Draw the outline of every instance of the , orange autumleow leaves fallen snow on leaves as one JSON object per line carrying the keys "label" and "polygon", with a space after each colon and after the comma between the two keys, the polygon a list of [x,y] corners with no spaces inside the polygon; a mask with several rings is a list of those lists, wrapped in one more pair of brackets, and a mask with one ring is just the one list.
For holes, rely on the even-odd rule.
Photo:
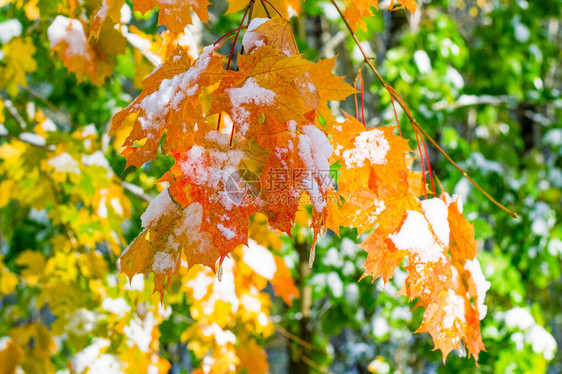
{"label": ", orange autumleow leaves fallen snow on leaves", "polygon": [[[208,9],[210,2],[206,0],[178,1],[158,0],[134,0],[132,10],[139,11],[143,14],[157,7],[159,7],[158,24],[166,26],[172,33],[177,34],[183,32],[185,25],[192,24],[191,9],[201,21],[208,22],[209,18]],[[301,8],[301,0],[271,0],[266,2],[256,1],[253,7],[253,16],[258,17],[264,17],[271,13],[277,12],[282,17],[287,19],[300,14]],[[102,0],[101,5],[92,18],[90,33],[97,38],[102,25],[108,17],[115,23],[119,23],[121,7],[125,4],[125,0]],[[366,27],[363,19],[373,15],[370,7],[378,8],[379,0],[357,0],[355,1],[345,1],[346,5],[345,16],[352,25],[360,25],[362,29]],[[404,8],[415,14],[417,7],[417,0],[391,0],[388,6],[389,11]],[[236,13],[248,6],[249,0],[229,0],[227,13]]]}
{"label": ", orange autumleow leaves fallen snow on leaves", "polygon": [[86,31],[86,23],[78,19],[70,19],[59,14],[47,29],[51,50],[59,54],[69,72],[74,72],[80,82],[89,77],[92,82],[98,85],[104,84],[105,78],[112,74],[115,66],[115,56],[125,52],[126,44],[125,39],[121,33],[113,28],[111,24],[107,23],[99,26],[95,33],[96,38],[88,38]]}
{"label": ", orange autumleow leaves fallen snow on leaves", "polygon": [[[395,127],[389,126],[367,129],[356,119],[346,114],[345,122],[337,122],[328,108],[328,101],[341,100],[355,92],[343,79],[332,74],[335,60],[307,61],[299,54],[289,23],[282,18],[252,20],[242,41],[246,54],[238,56],[238,70],[223,70],[224,57],[216,53],[221,44],[205,47],[200,57],[192,62],[181,46],[143,82],[143,91],[130,105],[114,116],[112,131],[117,131],[130,118],[135,123],[124,145],[128,165],[138,166],[155,159],[162,140],[161,152],[175,158],[175,165],[160,179],[170,185],[150,203],[142,218],[143,230],[121,256],[121,270],[131,278],[138,273],[155,272],[156,291],[163,294],[184,263],[188,268],[202,263],[215,271],[230,255],[243,246],[251,246],[244,254],[245,261],[257,244],[250,237],[260,241],[268,235],[259,230],[260,225],[290,234],[302,197],[311,204],[314,240],[328,228],[337,233],[340,226],[356,227],[360,234],[372,230],[361,246],[368,254],[364,275],[389,281],[398,266],[404,266],[408,275],[401,293],[425,308],[424,320],[418,331],[428,332],[445,357],[452,349],[465,350],[476,358],[484,348],[480,334],[479,322],[486,314],[484,299],[488,287],[477,259],[473,228],[462,215],[462,201],[448,195],[420,200],[423,189],[422,174],[411,170],[412,159],[407,141],[394,133]],[[278,293],[288,304],[297,293],[284,262],[276,257],[277,274],[268,278]],[[415,1],[399,3],[415,10]],[[247,360],[246,352],[239,352],[240,359]],[[199,99],[203,94],[210,94],[204,101]]]}

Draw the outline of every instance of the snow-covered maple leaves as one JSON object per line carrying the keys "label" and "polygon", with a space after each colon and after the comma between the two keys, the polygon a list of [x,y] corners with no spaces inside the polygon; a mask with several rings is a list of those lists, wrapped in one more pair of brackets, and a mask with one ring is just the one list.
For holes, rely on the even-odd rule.
{"label": "snow-covered maple leaves", "polygon": [[58,14],[47,30],[51,50],[58,53],[69,72],[75,73],[79,81],[85,80],[87,76],[94,83],[100,85],[104,83],[106,77],[113,73],[116,55],[124,53],[126,48],[125,39],[120,32],[115,29],[108,23],[99,25],[98,29],[90,35],[95,36],[90,38],[88,32],[88,24],[80,19],[72,19]]}
{"label": "snow-covered maple leaves", "polygon": [[478,356],[479,351],[484,348],[480,335],[479,322],[486,314],[484,299],[489,283],[485,281],[476,256],[476,244],[472,227],[462,215],[462,203],[445,195],[441,198],[419,200],[421,176],[409,170],[406,154],[409,150],[406,140],[393,134],[393,127],[383,127],[367,130],[354,118],[348,116],[345,122],[334,126],[331,133],[335,151],[331,160],[341,164],[337,192],[342,202],[339,212],[339,225],[356,227],[359,233],[375,228],[360,246],[368,252],[364,276],[381,277],[386,283],[407,256],[407,261],[404,265],[408,273],[404,287],[399,293],[418,300],[417,305],[427,308],[419,331],[428,332],[432,335],[436,348],[441,349],[445,358],[452,349],[463,350],[462,341],[470,355]]}
{"label": "snow-covered maple leaves", "polygon": [[[80,82],[89,78],[93,84],[102,85],[113,72],[116,56],[125,53],[127,41],[139,52],[152,60],[154,56],[151,51],[150,42],[138,37],[139,31],[133,26],[128,24],[131,19],[131,9],[124,0],[96,0],[86,5],[71,1],[68,11],[58,15],[52,20],[48,32],[52,52],[56,52],[69,72],[73,72]],[[169,35],[170,39],[180,41],[190,25],[194,23],[192,16],[196,15],[197,21],[209,22],[208,0],[173,1],[167,0],[134,0],[132,10],[143,14],[158,9],[158,24],[165,26],[167,30],[162,35]],[[229,0],[227,14],[240,11],[251,6],[253,17],[269,17],[272,13],[286,19],[299,15],[302,5],[300,0],[272,0],[251,2],[246,0]],[[379,0],[361,0],[357,1],[345,1],[345,17],[354,29],[358,25],[365,29],[366,25],[364,19],[373,16],[371,8],[378,7]],[[290,35],[277,28],[287,28],[281,22],[267,31],[262,29],[262,35],[266,37],[272,45],[282,41],[272,40],[279,36]],[[388,4],[388,9],[404,8],[413,13],[417,10],[417,0],[393,0]],[[326,106],[319,110],[324,115],[330,114]],[[289,49],[281,52],[294,54],[298,51]],[[332,68],[328,60],[324,62],[326,68]],[[249,53],[249,48],[244,48]]]}
{"label": "snow-covered maple leaves", "polygon": [[[224,72],[220,56],[214,54],[217,47],[212,45],[206,48],[201,55],[193,64],[190,58],[182,47],[177,47],[171,58],[165,62],[143,81],[143,92],[129,106],[115,116],[113,120],[113,129],[118,128],[133,112],[137,115],[131,132],[124,143],[125,149],[124,154],[127,158],[127,166],[132,165],[138,167],[148,161],[156,158],[161,139],[167,130],[167,134],[164,146],[168,154],[175,154],[187,149],[193,144],[195,135],[194,127],[199,123],[204,122],[204,112],[199,100],[199,96],[203,88],[217,83],[221,78]],[[145,141],[142,146],[137,145],[138,141]]]}
{"label": "snow-covered maple leaves", "polygon": [[[476,256],[476,244],[473,240],[472,228],[462,215],[462,205],[445,195],[444,200],[437,198],[424,200],[414,208],[406,211],[405,218],[399,230],[389,236],[389,250],[409,256],[405,267],[408,273],[402,293],[413,299],[418,298],[417,305],[426,307],[423,321],[418,331],[429,332],[433,338],[436,348],[441,349],[445,358],[452,349],[464,351],[461,341],[463,341],[469,355],[474,355],[477,360],[479,351],[484,348],[480,334],[479,321],[487,314],[484,302],[485,294],[490,285],[484,278]],[[457,245],[473,245],[472,250],[468,257],[461,256]],[[468,234],[472,241],[465,241],[463,237],[459,243],[455,238]],[[367,252],[377,249],[366,246]],[[395,266],[391,263],[384,265]]]}
{"label": "snow-covered maple leaves", "polygon": [[[333,149],[319,120],[329,100],[337,100],[354,92],[342,79],[331,75],[332,59],[315,64],[296,54],[297,48],[287,21],[279,18],[264,23],[254,21],[245,44],[253,43],[250,54],[238,57],[238,71],[224,71],[221,62],[221,56],[215,52],[220,44],[207,46],[200,57],[192,63],[181,46],[143,82],[144,89],[137,99],[114,117],[112,130],[116,131],[128,118],[133,120],[132,131],[125,141],[125,154],[128,165],[138,166],[156,157],[161,141],[163,152],[174,157],[177,163],[160,180],[169,182],[170,186],[150,207],[143,220],[144,231],[132,244],[123,257],[123,269],[128,274],[157,269],[157,289],[162,292],[169,284],[168,278],[177,273],[180,257],[187,259],[188,265],[203,264],[214,268],[217,258],[220,263],[239,245],[248,243],[248,229],[251,216],[258,212],[264,213],[272,227],[289,233],[304,193],[313,203],[312,225],[317,235],[325,229],[330,211],[327,199],[336,200],[329,160]],[[211,248],[206,240],[187,245],[187,234],[210,238]],[[187,221],[197,216],[197,228],[186,229]],[[199,97],[204,89],[209,93],[210,101],[203,104]],[[335,122],[331,115],[323,118],[330,123]],[[228,115],[218,122],[220,113]],[[279,175],[285,176],[279,185]]]}
{"label": "snow-covered maple leaves", "polygon": [[[337,233],[340,226],[356,227],[359,233],[373,231],[361,245],[368,253],[364,275],[389,280],[398,266],[403,265],[409,273],[401,293],[417,300],[426,310],[420,331],[428,331],[445,356],[453,349],[465,349],[476,358],[483,347],[478,323],[485,314],[484,297],[488,287],[478,263],[472,226],[462,217],[462,203],[445,194],[440,198],[419,200],[423,186],[421,173],[412,171],[407,140],[393,134],[395,127],[389,126],[366,130],[358,120],[348,115],[344,122],[336,122],[328,107],[328,101],[344,99],[355,91],[343,79],[332,74],[334,59],[309,62],[300,56],[287,21],[278,18],[271,20],[252,20],[243,41],[247,54],[238,56],[238,71],[224,70],[218,44],[206,47],[195,62],[180,47],[143,82],[143,91],[137,99],[114,117],[112,131],[116,131],[127,121],[133,121],[133,129],[125,141],[126,164],[137,166],[155,158],[159,149],[175,158],[175,165],[160,179],[170,184],[149,206],[142,219],[144,229],[121,257],[121,270],[131,277],[137,273],[155,272],[156,291],[163,293],[182,266],[206,265],[213,269],[241,245],[248,245],[251,219],[257,212],[266,217],[270,227],[289,234],[304,197],[311,205],[311,226],[316,237],[329,227]],[[275,287],[283,287],[282,283],[271,280]],[[339,165],[338,173],[334,173],[333,165]]]}

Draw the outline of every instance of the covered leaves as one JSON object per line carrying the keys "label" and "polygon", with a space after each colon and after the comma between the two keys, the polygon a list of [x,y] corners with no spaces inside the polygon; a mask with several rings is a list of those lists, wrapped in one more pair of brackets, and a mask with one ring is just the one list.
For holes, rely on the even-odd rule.
{"label": "covered leaves", "polygon": [[62,58],[64,66],[71,72],[75,73],[78,80],[83,81],[88,77],[93,83],[99,85],[103,84],[106,78],[113,73],[116,55],[124,53],[125,49],[125,38],[109,23],[104,23],[96,33],[96,37],[88,39],[86,32],[88,25],[81,20],[68,18],[59,14],[51,24],[47,31],[51,48],[55,52]]}
{"label": "covered leaves", "polygon": [[[367,253],[364,276],[382,277],[386,283],[400,265],[409,271],[404,287],[400,292],[427,309],[419,331],[428,331],[445,356],[452,350],[465,348],[476,357],[483,348],[478,322],[485,314],[484,298],[488,285],[475,258],[476,248],[471,225],[463,218],[461,202],[446,195],[439,198],[419,200],[423,188],[422,173],[411,171],[412,159],[407,141],[394,133],[396,127],[388,126],[367,129],[356,119],[347,114],[344,122],[337,122],[328,106],[328,101],[340,101],[355,92],[343,79],[332,74],[335,60],[307,61],[299,54],[288,21],[279,19],[253,19],[242,41],[247,54],[238,56],[236,70],[224,71],[217,45],[206,46],[201,57],[192,63],[181,46],[143,82],[143,92],[128,107],[115,115],[112,130],[117,131],[128,119],[134,122],[123,152],[129,165],[139,166],[157,156],[160,144],[162,153],[173,156],[175,163],[159,181],[170,184],[149,206],[142,218],[144,229],[121,257],[121,270],[131,279],[135,274],[153,272],[157,291],[163,294],[183,267],[191,268],[198,263],[215,270],[225,263],[232,270],[229,257],[244,248],[242,258],[252,268],[253,258],[261,258],[268,267],[253,270],[271,283],[277,294],[290,304],[298,293],[283,262],[251,239],[249,231],[260,241],[269,239],[257,230],[256,217],[262,217],[272,229],[290,234],[298,212],[306,201],[311,207],[310,226],[314,232],[313,241],[328,227],[337,233],[340,226],[356,227],[360,234],[372,230],[361,246]],[[223,356],[224,364],[247,360],[247,351]],[[204,92],[211,98],[203,104],[199,96]]]}
{"label": "covered leaves", "polygon": [[[183,210],[195,203],[202,208],[201,231],[210,234],[214,248],[220,255],[220,262],[239,245],[248,243],[248,230],[251,216],[259,211],[269,218],[272,227],[290,232],[302,194],[307,194],[314,203],[313,226],[317,235],[325,228],[328,197],[334,194],[328,159],[332,152],[332,147],[320,124],[319,117],[328,100],[338,99],[354,91],[340,78],[334,78],[331,73],[332,61],[315,64],[299,56],[287,21],[276,19],[254,27],[244,39],[256,42],[248,55],[238,57],[239,71],[223,71],[220,55],[213,53],[219,47],[214,45],[205,48],[203,54],[191,65],[185,52],[181,47],[144,81],[144,90],[134,102],[114,117],[113,131],[117,130],[129,116],[136,118],[131,132],[125,141],[125,154],[128,165],[138,166],[156,157],[161,138],[166,134],[161,151],[173,156],[177,162],[160,180],[169,182],[171,199]],[[146,251],[147,241],[164,241],[172,235],[173,222],[180,217],[171,215],[155,226],[166,226],[165,230],[155,231],[156,227],[146,228],[131,248],[138,246]],[[211,104],[208,113],[198,100],[202,88],[218,83],[218,87],[211,93]],[[226,128],[225,122],[215,131],[213,116],[223,113],[232,121],[232,128]],[[151,268],[149,263],[134,269],[138,272]],[[331,82],[332,90],[319,82]],[[211,264],[192,259],[193,263]],[[230,143],[231,131],[236,134]],[[283,179],[274,181],[280,174]]]}
{"label": "covered leaves", "polygon": [[134,166],[139,167],[149,160],[156,158],[163,133],[167,132],[164,148],[167,154],[177,154],[186,149],[193,144],[195,133],[194,128],[198,122],[203,122],[205,115],[199,99],[199,95],[203,87],[212,85],[219,81],[224,73],[220,56],[212,55],[219,46],[212,45],[206,48],[199,58],[193,64],[187,53],[182,47],[178,46],[172,56],[143,81],[143,91],[128,107],[118,113],[113,119],[111,132],[116,132],[130,116],[135,118],[133,128],[124,143],[125,149],[123,153],[127,159],[127,166]]}

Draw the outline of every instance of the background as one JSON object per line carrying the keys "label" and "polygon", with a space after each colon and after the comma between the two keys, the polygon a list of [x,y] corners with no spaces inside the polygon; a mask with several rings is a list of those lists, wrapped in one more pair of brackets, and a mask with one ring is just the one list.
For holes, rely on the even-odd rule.
{"label": "background", "polygon": [[[260,241],[235,254],[220,283],[205,269],[184,274],[160,305],[150,277],[136,276],[130,285],[117,269],[119,254],[141,230],[140,217],[150,199],[164,187],[154,183],[173,162],[164,156],[140,169],[124,169],[125,161],[119,154],[126,131],[107,136],[111,116],[140,93],[140,81],[180,42],[193,54],[239,25],[242,12],[224,15],[228,5],[220,0],[209,5],[210,23],[193,22],[178,41],[157,25],[157,11],[131,12],[132,3],[121,9],[121,31],[101,29],[112,42],[91,44],[93,60],[78,62],[63,58],[50,42],[48,28],[59,14],[68,15],[78,3],[52,0],[18,1],[0,0],[0,372],[188,373],[198,369],[204,372],[293,373],[437,372],[552,373],[562,372],[562,355],[557,348],[562,340],[562,228],[559,223],[562,212],[562,59],[561,0],[459,0],[422,2],[414,16],[403,10],[387,12],[384,2],[357,34],[383,76],[403,97],[417,120],[484,189],[520,216],[515,220],[495,207],[432,148],[428,148],[436,176],[448,191],[463,196],[465,215],[474,223],[482,269],[491,286],[486,299],[488,313],[481,326],[487,352],[480,353],[480,366],[452,351],[444,364],[427,334],[414,334],[423,316],[403,297],[392,298],[406,275],[399,271],[388,285],[360,278],[365,255],[355,244],[361,241],[353,230],[343,231],[341,239],[329,233],[319,240],[314,268],[306,267],[312,234],[305,228],[308,217],[302,214],[293,231],[294,241],[270,232],[263,218],[255,217],[253,231]],[[339,55],[335,71],[353,85],[362,58],[330,2],[307,0],[299,17],[291,20],[300,51],[311,60]],[[394,114],[387,91],[363,68],[365,115],[369,127],[394,123]],[[101,3],[88,0],[78,4],[87,18]],[[353,96],[333,113],[356,112]],[[282,297],[274,294],[269,284],[274,281],[287,285]],[[405,116],[399,112],[405,137],[414,138]],[[274,280],[266,265],[274,259],[277,271]],[[220,50],[227,54],[232,38]]]}

